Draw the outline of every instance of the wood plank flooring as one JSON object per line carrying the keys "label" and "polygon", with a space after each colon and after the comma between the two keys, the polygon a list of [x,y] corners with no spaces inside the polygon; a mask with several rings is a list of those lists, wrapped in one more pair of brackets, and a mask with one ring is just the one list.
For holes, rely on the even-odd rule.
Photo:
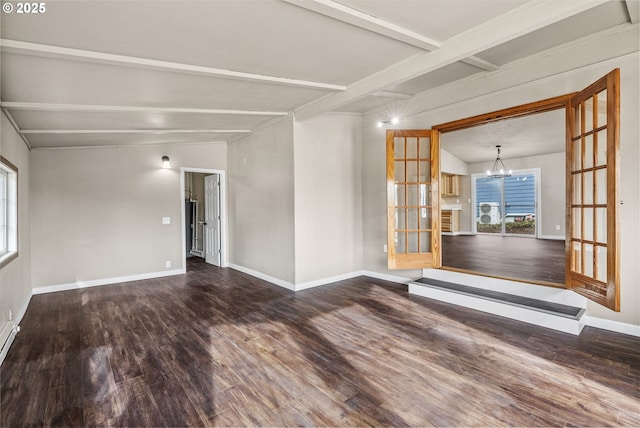
{"label": "wood plank flooring", "polygon": [[565,242],[561,240],[549,240],[524,237],[507,237],[482,235],[442,235],[442,258],[443,266],[471,271],[487,275],[520,280],[552,283],[565,285]]}
{"label": "wood plank flooring", "polygon": [[640,344],[637,338],[588,327],[577,337],[410,295],[404,286],[365,277],[294,293],[230,269],[217,268],[190,259],[186,275],[34,296],[22,323],[22,328],[0,369],[0,427],[41,425],[68,426],[431,426],[640,426]]}

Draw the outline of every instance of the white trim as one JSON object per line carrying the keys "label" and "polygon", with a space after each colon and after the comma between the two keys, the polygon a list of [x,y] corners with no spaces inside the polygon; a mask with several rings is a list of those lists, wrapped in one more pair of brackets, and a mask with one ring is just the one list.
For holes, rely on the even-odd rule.
{"label": "white trim", "polygon": [[69,129],[59,130],[46,129],[42,130],[21,130],[23,134],[77,134],[81,135],[88,134],[168,134],[176,134],[219,133],[251,133],[251,130],[243,129],[100,129]]}
{"label": "white trim", "polygon": [[180,184],[181,188],[180,197],[180,205],[182,232],[181,231],[182,241],[181,245],[182,249],[182,260],[184,264],[187,257],[186,250],[185,214],[184,212],[185,190],[185,173],[189,172],[211,174],[216,174],[220,176],[220,203],[221,225],[221,249],[222,253],[221,262],[221,267],[229,267],[228,234],[228,219],[227,206],[226,171],[222,170],[185,167],[180,167]]}
{"label": "white trim", "polygon": [[405,277],[370,271],[364,270],[366,271],[362,271],[362,275],[368,276],[374,278],[406,285],[413,281],[413,278],[409,278]]}
{"label": "white trim", "polygon": [[20,324],[26,312],[33,294],[31,291],[25,303],[22,307],[13,321],[13,326],[10,334],[6,341],[5,340],[4,346],[0,345],[2,347],[0,350],[0,366],[1,366],[16,336],[20,329]]}
{"label": "white trim", "polygon": [[290,112],[278,111],[264,111],[242,110],[218,109],[192,108],[170,107],[121,106],[105,105],[60,104],[51,103],[19,102],[5,101],[0,103],[3,109],[35,111],[56,111],[75,112],[79,111],[96,112],[117,112],[140,113],[181,113],[204,114],[245,115],[278,116],[288,116]]}
{"label": "white trim", "polygon": [[563,235],[541,235],[537,237],[539,238],[537,239],[556,240],[565,240],[565,236]]}
{"label": "white trim", "polygon": [[249,268],[232,263],[230,263],[229,266],[231,268],[271,283],[278,286],[285,288],[292,291],[295,291],[295,286],[293,283],[286,281],[280,279],[254,270]]}
{"label": "white trim", "polygon": [[165,271],[131,275],[127,276],[107,278],[70,283],[47,286],[33,288],[33,294],[35,295],[61,291],[73,290],[92,287],[137,281],[141,280],[158,278],[182,274],[186,273],[184,268],[182,269],[178,269]]}
{"label": "white trim", "polygon": [[362,276],[365,274],[361,271],[352,272],[330,277],[295,284],[295,291],[299,291],[332,283],[350,279],[360,276]]}
{"label": "white trim", "polygon": [[586,315],[586,325],[592,327],[611,331],[634,336],[636,337],[640,337],[640,325],[636,325],[600,318]]}
{"label": "white trim", "polygon": [[43,57],[68,59],[93,63],[135,67],[140,68],[212,77],[229,78],[247,81],[255,81],[267,83],[310,88],[333,91],[344,91],[346,86],[295,79],[222,69],[203,66],[165,61],[84,50],[6,39],[0,41],[3,52],[32,55]]}

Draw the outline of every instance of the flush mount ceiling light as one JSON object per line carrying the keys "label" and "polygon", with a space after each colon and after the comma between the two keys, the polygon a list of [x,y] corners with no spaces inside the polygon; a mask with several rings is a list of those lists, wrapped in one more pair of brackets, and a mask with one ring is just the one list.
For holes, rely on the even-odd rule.
{"label": "flush mount ceiling light", "polygon": [[497,151],[497,156],[494,162],[493,168],[486,171],[487,176],[496,178],[503,177],[508,177],[512,175],[512,171],[510,168],[508,171],[500,157],[501,151],[501,145],[496,145]]}
{"label": "flush mount ceiling light", "polygon": [[392,117],[392,118],[384,120],[381,120],[377,122],[377,126],[379,127],[383,127],[383,125],[388,124],[386,125],[390,124],[395,125],[399,123],[399,118],[397,117]]}
{"label": "flush mount ceiling light", "polygon": [[171,168],[170,159],[168,156],[163,156],[162,159],[162,168],[168,169]]}

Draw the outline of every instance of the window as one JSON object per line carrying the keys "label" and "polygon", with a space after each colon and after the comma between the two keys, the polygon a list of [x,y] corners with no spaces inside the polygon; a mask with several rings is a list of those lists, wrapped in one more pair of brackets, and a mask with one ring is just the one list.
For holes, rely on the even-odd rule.
{"label": "window", "polygon": [[16,167],[4,158],[0,156],[0,268],[19,255],[18,254],[17,241],[17,177],[18,171]]}

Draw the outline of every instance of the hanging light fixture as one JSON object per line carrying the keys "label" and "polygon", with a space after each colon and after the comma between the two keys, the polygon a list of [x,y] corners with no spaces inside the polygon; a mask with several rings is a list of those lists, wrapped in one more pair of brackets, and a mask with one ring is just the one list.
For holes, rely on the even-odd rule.
{"label": "hanging light fixture", "polygon": [[497,151],[497,155],[492,169],[486,171],[487,176],[497,178],[504,177],[508,177],[512,175],[512,171],[510,168],[508,171],[500,157],[501,151],[501,145],[496,145]]}

